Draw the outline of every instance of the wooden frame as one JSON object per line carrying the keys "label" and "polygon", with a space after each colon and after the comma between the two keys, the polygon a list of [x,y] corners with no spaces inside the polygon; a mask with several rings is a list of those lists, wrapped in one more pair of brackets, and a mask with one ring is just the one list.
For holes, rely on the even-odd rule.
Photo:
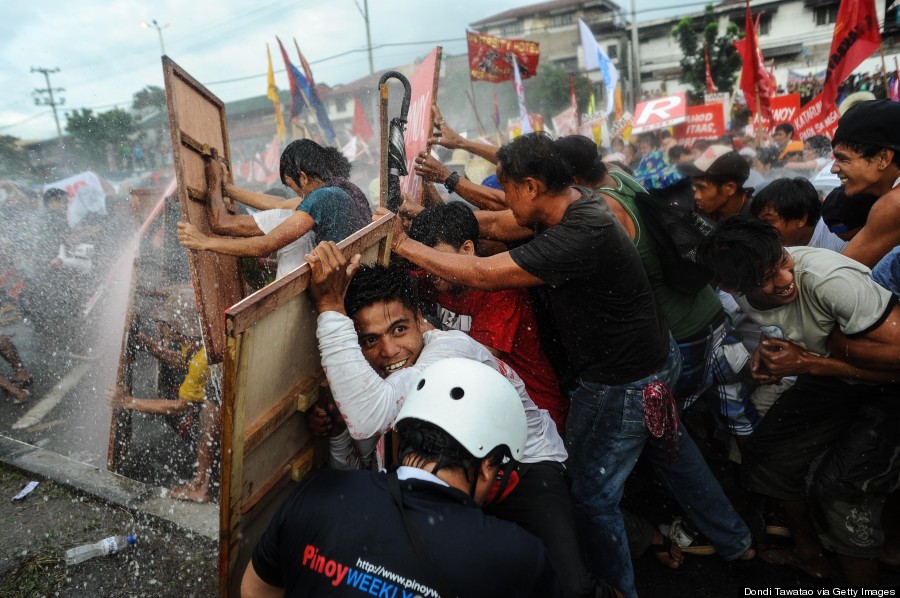
{"label": "wooden frame", "polygon": [[[125,332],[123,336],[116,376],[116,386],[128,395],[133,395],[133,369],[139,351],[135,344],[135,335],[139,328],[139,316],[146,315],[148,309],[146,297],[143,301],[138,300],[137,291],[139,286],[167,287],[186,281],[186,273],[173,280],[170,273],[163,271],[168,267],[174,269],[170,253],[175,247],[185,254],[188,251],[178,245],[174,235],[177,218],[171,213],[179,210],[175,196],[162,197],[165,191],[159,189],[155,198],[148,191],[143,198],[146,217],[138,231],[125,320]],[[132,410],[123,408],[113,408],[111,418],[107,462],[107,470],[120,473],[130,445],[132,425]],[[148,273],[141,266],[142,259],[154,254],[153,246],[144,242],[160,229],[169,233],[169,238],[163,242],[162,250],[154,257],[160,268],[151,268]],[[153,280],[141,280],[148,276]],[[149,205],[155,200],[155,205]]]}
{"label": "wooden frame", "polygon": [[[226,346],[223,379],[220,511],[220,595],[237,597],[241,579],[253,549],[277,509],[294,485],[324,459],[324,451],[318,451],[307,429],[304,414],[317,401],[320,383],[324,380],[315,332],[317,316],[307,292],[310,274],[309,266],[305,265],[246,298],[226,311]],[[338,244],[347,257],[360,253],[364,262],[388,264],[394,215],[386,215]]]}
{"label": "wooden frame", "polygon": [[[204,234],[211,234],[207,205],[207,192],[203,157],[211,156],[213,151],[231,167],[224,103],[204,87],[168,57],[162,58],[174,162],[182,217]],[[190,270],[199,312],[204,343],[209,363],[221,363],[225,354],[224,315],[226,309],[240,301],[245,292],[238,257],[203,251],[190,250],[189,255]]]}

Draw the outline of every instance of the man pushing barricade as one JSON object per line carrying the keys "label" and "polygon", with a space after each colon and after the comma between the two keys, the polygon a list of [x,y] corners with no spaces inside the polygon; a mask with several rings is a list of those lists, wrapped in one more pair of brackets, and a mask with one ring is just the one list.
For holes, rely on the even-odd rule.
{"label": "man pushing barricade", "polygon": [[501,471],[509,472],[525,452],[527,428],[525,412],[518,393],[507,378],[489,366],[469,359],[442,359],[404,379],[405,385],[399,389],[406,397],[393,423],[399,437],[400,467],[387,472],[344,472],[325,469],[314,474],[284,503],[256,547],[240,588],[243,597],[349,595],[378,589],[387,595],[408,595],[397,589],[412,589],[415,595],[480,597],[513,596],[553,597],[562,595],[551,563],[540,541],[517,526],[482,513],[481,508]]}
{"label": "man pushing barricade", "polygon": [[650,458],[683,506],[695,515],[697,524],[727,561],[754,557],[749,530],[730,504],[692,441],[680,427],[671,391],[680,371],[680,354],[654,299],[636,248],[606,204],[589,188],[572,187],[572,170],[548,136],[527,133],[499,150],[497,175],[510,210],[501,214],[496,229],[510,238],[534,238],[510,251],[487,257],[444,253],[407,238],[399,226],[393,231],[394,252],[446,281],[482,290],[548,285],[551,311],[577,379],[566,427],[567,462],[580,532],[593,573],[628,596],[637,595],[620,504],[625,481],[641,453]]}

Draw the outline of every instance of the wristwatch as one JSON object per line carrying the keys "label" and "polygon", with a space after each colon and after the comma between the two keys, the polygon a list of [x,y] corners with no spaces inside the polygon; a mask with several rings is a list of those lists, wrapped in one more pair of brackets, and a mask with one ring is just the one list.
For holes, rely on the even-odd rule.
{"label": "wristwatch", "polygon": [[460,177],[457,172],[453,172],[444,180],[443,184],[446,189],[449,193],[454,193],[456,187],[458,183]]}

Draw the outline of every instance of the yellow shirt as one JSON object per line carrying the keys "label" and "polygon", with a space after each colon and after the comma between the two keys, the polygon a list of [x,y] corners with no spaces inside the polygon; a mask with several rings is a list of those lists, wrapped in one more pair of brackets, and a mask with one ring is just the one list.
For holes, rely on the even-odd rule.
{"label": "yellow shirt", "polygon": [[188,364],[188,371],[179,389],[179,398],[189,402],[203,402],[206,398],[206,390],[210,380],[210,371],[208,366],[205,346],[195,353],[191,358]]}

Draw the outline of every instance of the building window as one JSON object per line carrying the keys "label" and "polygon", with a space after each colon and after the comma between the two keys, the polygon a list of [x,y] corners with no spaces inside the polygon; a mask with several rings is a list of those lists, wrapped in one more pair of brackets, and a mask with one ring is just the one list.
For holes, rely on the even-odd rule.
{"label": "building window", "polygon": [[335,108],[336,112],[341,113],[346,111],[347,107],[347,101],[346,97],[341,97],[336,99],[335,104]]}
{"label": "building window", "polygon": [[823,6],[815,7],[814,12],[816,26],[821,26],[833,24],[836,22],[839,5],[831,5],[827,6]]}
{"label": "building window", "polygon": [[567,13],[569,14],[552,15],[549,20],[549,27],[561,27],[573,24],[573,13]]}
{"label": "building window", "polygon": [[518,22],[510,23],[502,26],[500,34],[502,36],[507,36],[520,34],[524,32],[524,26],[523,22],[519,21]]}
{"label": "building window", "polygon": [[618,58],[618,44],[610,44],[607,49],[607,55],[610,59],[614,60]]}

